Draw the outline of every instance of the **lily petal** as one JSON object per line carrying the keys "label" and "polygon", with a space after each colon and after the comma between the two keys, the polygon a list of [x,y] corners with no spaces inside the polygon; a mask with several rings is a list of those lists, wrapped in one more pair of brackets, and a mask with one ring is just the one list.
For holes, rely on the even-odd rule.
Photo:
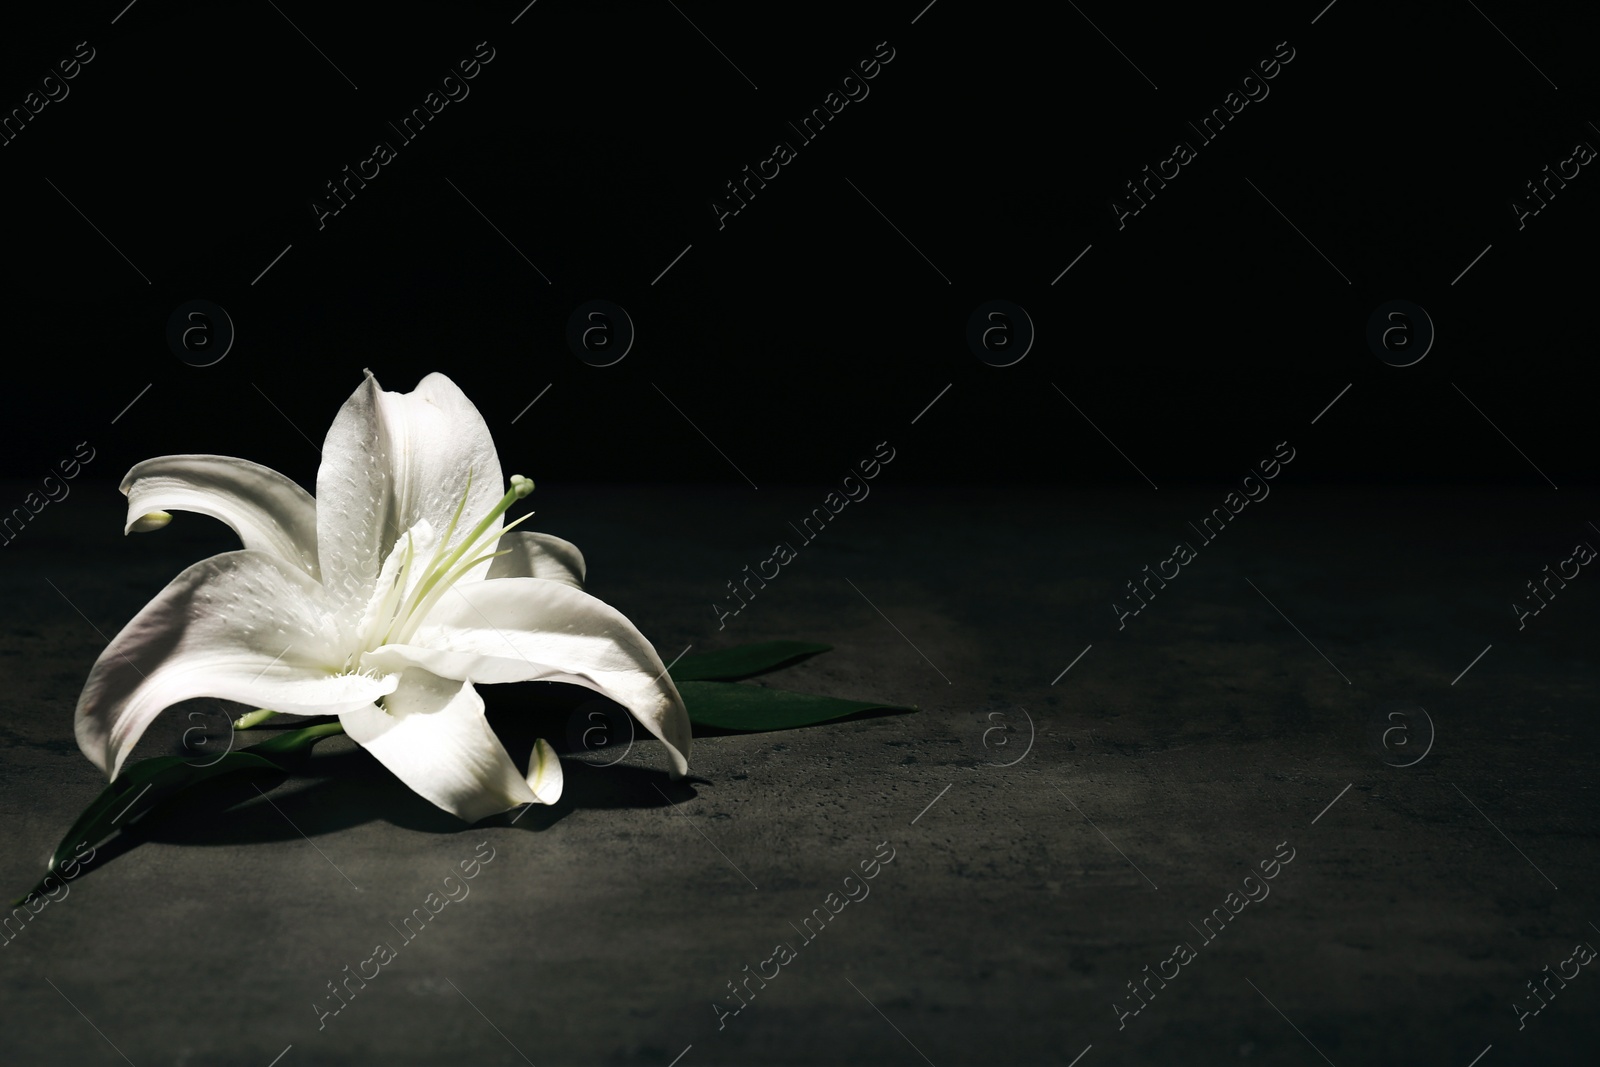
{"label": "lily petal", "polygon": [[[344,712],[339,716],[347,734],[414,791],[439,807],[471,822],[529,802],[552,803],[560,796],[562,778],[553,751],[541,741],[536,746],[528,779],[520,774],[484,717],[484,702],[471,683],[441,678],[425,670],[405,669],[394,692],[384,699],[385,708],[374,705]],[[530,786],[529,777],[538,783],[538,789]]]}
{"label": "lily petal", "polygon": [[681,696],[652,645],[626,617],[608,604],[567,584],[538,578],[514,577],[459,585],[441,600],[409,644],[387,644],[365,655],[363,665],[383,673],[417,665],[443,677],[486,683],[540,680],[574,683],[591,689],[626,707],[644,727],[667,746],[675,777],[687,772],[691,728]]}
{"label": "lily petal", "polygon": [[541,804],[554,804],[560,797],[564,784],[564,776],[555,750],[541,737],[536,742],[530,761],[530,767],[525,781]]}
{"label": "lily petal", "polygon": [[130,621],[99,656],[80,695],[75,712],[75,734],[82,752],[114,780],[128,753],[157,714],[176,702],[198,697],[215,697],[301,716],[335,714],[368,704],[393,690],[399,678],[339,673],[343,658],[326,597],[316,581],[294,565],[261,551],[243,550],[215,555],[184,570]]}
{"label": "lily petal", "polygon": [[[323,582],[349,622],[365,608],[388,551],[401,535],[424,518],[437,530],[444,532],[466,493],[462,519],[445,548],[453,549],[472,526],[497,505],[506,492],[497,453],[486,423],[471,402],[448,377],[429,373],[410,394],[384,391],[370,373],[340,409],[326,437],[316,488],[317,541]],[[466,575],[481,578],[489,566],[485,562]],[[503,523],[497,516],[489,530],[498,531]]]}
{"label": "lily petal", "polygon": [[585,561],[579,549],[573,544],[553,535],[530,531],[514,530],[501,537],[497,549],[510,552],[493,560],[486,578],[530,577],[562,582],[581,590],[586,572]]}
{"label": "lily petal", "polygon": [[314,578],[318,576],[316,506],[308,491],[273,469],[242,459],[212,455],[172,455],[145,460],[132,468],[119,486],[129,503],[125,533],[132,531],[144,516],[163,511],[187,511],[207,515],[224,522],[238,534],[245,548],[263,551],[293,563]]}

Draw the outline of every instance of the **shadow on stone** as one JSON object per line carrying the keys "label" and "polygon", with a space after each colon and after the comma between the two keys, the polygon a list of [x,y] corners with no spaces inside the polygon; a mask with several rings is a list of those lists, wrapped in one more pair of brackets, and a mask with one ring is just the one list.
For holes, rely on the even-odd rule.
{"label": "shadow on stone", "polygon": [[[157,805],[99,846],[78,877],[97,870],[147,841],[203,847],[313,839],[379,820],[418,833],[453,834],[474,827],[510,827],[535,832],[550,828],[575,809],[666,808],[698,796],[694,783],[710,784],[693,776],[674,781],[663,771],[621,763],[597,766],[572,753],[568,726],[575,717],[600,704],[625,717],[623,709],[582,687],[554,682],[490,687],[484,692],[490,722],[517,768],[526,769],[536,740],[543,737],[562,755],[563,793],[557,804],[514,809],[468,824],[413,792],[369,754],[357,747],[317,750],[294,761],[290,773],[244,772],[208,781]],[[297,729],[315,720],[293,719],[251,731],[252,743],[267,739],[279,729]],[[659,744],[640,728],[640,739]]]}

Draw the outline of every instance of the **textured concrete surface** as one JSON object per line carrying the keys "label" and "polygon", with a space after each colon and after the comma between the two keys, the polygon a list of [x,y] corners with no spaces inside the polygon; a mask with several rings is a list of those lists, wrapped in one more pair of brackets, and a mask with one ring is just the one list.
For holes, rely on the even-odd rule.
{"label": "textured concrete surface", "polygon": [[[307,772],[268,791],[227,791],[102,848],[95,864],[0,950],[4,1064],[539,1064],[929,1063],[1461,1064],[1591,1063],[1600,1029],[1600,979],[1581,973],[1520,1024],[1514,1006],[1582,941],[1596,942],[1594,579],[1583,572],[1519,632],[1510,600],[1594,532],[1552,491],[1318,489],[1282,480],[1271,498],[1250,507],[1120,631],[1111,604],[1146,563],[1156,565],[1227,487],[1098,493],[896,487],[890,471],[719,632],[711,603],[826,491],[539,486],[537,527],[574,539],[589,556],[591,590],[630,615],[665,655],[781,636],[832,642],[835,651],[764,680],[783,688],[918,704],[922,711],[769,734],[698,738],[688,782],[669,783],[659,745],[566,758],[567,792],[557,806],[466,828],[410,794],[343,737],[323,744]],[[7,713],[0,727],[3,884],[19,894],[102,782],[71,740],[71,706],[106,637],[185,563],[232,545],[220,526],[191,515],[148,537],[123,539],[114,487],[82,483],[0,553]],[[552,686],[486,687],[493,722],[523,749],[538,734],[563,747],[591,707]],[[469,888],[408,942],[394,929],[461,861],[492,854]],[[334,1016],[327,983],[358,969],[381,942],[396,953]],[[893,850],[860,900],[825,905],[860,863]],[[140,755],[174,751],[190,722],[177,709],[146,737]],[[778,969],[738,1014],[727,983]],[[796,928],[818,907],[831,919],[810,942]],[[1431,750],[1422,721],[1382,716],[1414,704],[1432,718]],[[1212,942],[1200,930],[1214,908],[1230,918]]]}

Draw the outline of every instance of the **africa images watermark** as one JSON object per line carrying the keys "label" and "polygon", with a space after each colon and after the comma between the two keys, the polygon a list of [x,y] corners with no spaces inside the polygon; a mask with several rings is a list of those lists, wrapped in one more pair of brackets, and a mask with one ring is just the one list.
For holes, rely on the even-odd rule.
{"label": "africa images watermark", "polygon": [[[1227,493],[1221,506],[1212,509],[1198,527],[1190,523],[1202,539],[1204,545],[1214,541],[1230,520],[1234,519],[1252,502],[1264,501],[1271,492],[1267,483],[1281,473],[1282,468],[1295,458],[1296,453],[1286,440],[1276,444],[1273,458],[1258,461],[1259,476],[1253,472],[1243,477],[1240,487]],[[1161,561],[1153,572],[1148,564],[1144,565],[1142,584],[1151,601],[1157,593],[1149,585],[1154,580],[1162,590],[1166,587],[1166,581],[1175,579],[1182,573],[1181,568],[1197,558],[1198,552],[1191,543],[1184,541],[1175,545],[1172,556]],[[1115,601],[1111,606],[1119,619],[1119,631],[1126,628],[1126,619],[1140,614],[1148,604],[1133,579],[1125,583],[1139,607],[1131,609]],[[1169,564],[1174,565],[1171,574],[1164,569]]]}
{"label": "africa images watermark", "polygon": [[[1220,106],[1215,108],[1196,125],[1192,122],[1187,124],[1200,136],[1202,146],[1213,142],[1232,119],[1237,117],[1252,102],[1264,102],[1271,90],[1266,83],[1276,77],[1295,57],[1295,50],[1284,40],[1275,45],[1274,59],[1261,59],[1257,65],[1259,77],[1253,72],[1240,79],[1239,88],[1228,91]],[[1181,168],[1196,159],[1198,154],[1194,146],[1186,140],[1176,142],[1172,149],[1172,155],[1158,163],[1154,174],[1148,164],[1143,169],[1144,178],[1127,181],[1124,186],[1137,207],[1114,199],[1109,202],[1121,230],[1125,228],[1125,219],[1137,215],[1147,206],[1146,199],[1153,199],[1157,191],[1166,187],[1166,181],[1177,178],[1182,172]],[[1145,195],[1140,195],[1141,184]]]}
{"label": "africa images watermark", "polygon": [[58,461],[59,477],[53,472],[42,479],[39,490],[31,490],[24,497],[21,506],[15,507],[0,520],[0,548],[9,545],[19,535],[22,529],[50,503],[65,500],[71,491],[67,483],[81,473],[82,468],[95,458],[96,452],[85,440],[77,445],[72,457]]}
{"label": "africa images watermark", "polygon": [[[864,101],[871,91],[867,83],[881,73],[881,67],[891,62],[897,54],[887,41],[877,43],[873,58],[858,61],[859,76],[853,71],[840,77],[835,89],[830,90],[819,107],[815,108],[796,125],[789,123],[804,146],[814,140],[832,119],[836,117],[851,103]],[[799,154],[791,142],[784,140],[775,143],[770,156],[757,164],[754,173],[748,163],[742,170],[743,177],[725,182],[725,188],[733,203],[713,200],[709,204],[721,230],[725,228],[725,220],[740,213],[755,196],[757,191],[766,187],[766,182],[779,176],[782,167],[794,161]]]}
{"label": "africa images watermark", "polygon": [[[51,870],[42,881],[38,890],[31,892],[16,905],[0,923],[1,948],[7,947],[27,928],[26,924],[51,904],[63,901],[71,891],[66,884],[83,872],[80,868],[94,859],[96,850],[84,841],[75,847],[79,855],[64,861],[59,868]],[[88,856],[81,855],[87,846]],[[17,928],[13,934],[12,925]]]}
{"label": "africa images watermark", "polygon": [[9,146],[23,131],[49,104],[64,101],[70,93],[70,88],[66,83],[81,73],[81,68],[93,60],[97,53],[86,40],[75,44],[72,58],[59,60],[55,69],[44,74],[25,95],[21,107],[14,107],[0,119],[0,146]]}
{"label": "africa images watermark", "polygon": [[[1565,589],[1567,582],[1576,578],[1581,572],[1581,568],[1596,559],[1596,550],[1587,541],[1576,544],[1570,557],[1558,563],[1554,572],[1548,563],[1542,569],[1543,577],[1537,587],[1532,579],[1525,584],[1537,603],[1537,607],[1529,606],[1513,601],[1511,606],[1518,619],[1520,630],[1525,629],[1527,619],[1537,615],[1544,610],[1555,597],[1559,589]],[[1552,580],[1557,584],[1557,589],[1550,588]],[[1539,586],[1543,586],[1544,596],[1539,593]],[[1566,572],[1570,565],[1571,573]]]}
{"label": "africa images watermark", "polygon": [[[1202,936],[1202,948],[1217,938],[1230,920],[1240,915],[1250,903],[1261,903],[1272,891],[1266,883],[1277,876],[1295,856],[1295,851],[1286,840],[1275,846],[1274,858],[1260,861],[1261,881],[1251,874],[1242,880],[1243,897],[1238,891],[1229,891],[1222,905],[1213,909],[1194,930]],[[1167,982],[1177,979],[1183,968],[1199,957],[1195,948],[1187,941],[1175,945],[1172,954],[1158,964],[1156,973],[1151,975],[1149,964],[1143,968],[1145,975],[1141,983],[1146,995],[1141,995],[1133,980],[1126,983],[1133,996],[1125,998],[1139,1005],[1129,1010],[1114,1002],[1112,1006],[1119,1019],[1119,1030],[1125,1029],[1127,1017],[1136,1016],[1156,998],[1156,991],[1150,988],[1150,981],[1155,980],[1161,989],[1165,989]],[[1174,963],[1174,970],[1169,974],[1163,969],[1166,963]],[[1217,930],[1210,929],[1214,921]],[[1256,882],[1253,890],[1250,882]]]}
{"label": "africa images watermark", "polygon": [[[1566,187],[1566,180],[1575,179],[1581,172],[1581,168],[1596,159],[1596,151],[1587,141],[1580,141],[1575,144],[1570,157],[1558,163],[1554,174],[1548,164],[1542,168],[1543,177],[1525,182],[1525,189],[1532,202],[1511,200],[1510,207],[1518,222],[1518,230],[1526,229],[1526,218],[1536,216],[1548,206],[1547,200],[1553,200],[1558,190]],[[1540,195],[1541,187],[1544,195]]]}
{"label": "africa images watermark", "polygon": [[[858,464],[861,474],[859,478],[853,473],[841,479],[840,490],[829,491],[821,506],[812,509],[811,513],[801,520],[801,527],[794,527],[803,539],[803,545],[811,543],[831,518],[836,517],[850,502],[865,500],[871,491],[866,483],[881,473],[881,467],[895,459],[896,451],[885,441],[877,443],[873,458],[860,460]],[[756,574],[747,563],[742,570],[747,574],[742,583],[749,600],[753,600],[756,591],[749,586],[754,579],[763,590],[768,580],[777,578],[782,567],[793,561],[799,554],[789,542],[783,541],[774,546],[773,554],[758,564]],[[741,596],[734,579],[725,584],[739,604],[738,608],[726,609],[714,602],[711,606],[718,618],[720,630],[725,628],[727,618],[738,614],[748,605],[746,596]],[[769,575],[764,568],[767,563],[774,563],[774,569]],[[815,533],[810,530],[814,522],[816,527]]]}
{"label": "africa images watermark", "polygon": [[[835,890],[827,894],[821,906],[815,907],[796,929],[803,939],[802,948],[818,937],[832,917],[836,917],[852,902],[863,902],[872,891],[865,883],[880,874],[883,865],[893,861],[896,851],[885,840],[876,846],[873,859],[859,861],[860,878],[853,873],[843,877],[844,898]],[[762,990],[782,973],[781,968],[790,964],[799,956],[797,950],[787,941],[775,945],[771,955],[757,964],[756,973],[747,973],[741,984],[747,997],[741,994],[734,980],[728,980],[727,987],[740,1004],[736,1009],[713,1001],[712,1006],[719,1023],[719,1031],[725,1028],[727,1019],[738,1014],[754,1000],[757,990],[750,989],[750,981],[757,981]],[[770,975],[764,968],[764,964],[774,964]],[[750,966],[745,964],[742,971],[750,972]]]}
{"label": "africa images watermark", "polygon": [[[400,928],[389,924],[403,939],[400,947],[404,947],[425,929],[428,922],[451,903],[463,901],[471,892],[466,882],[481,873],[483,865],[495,859],[495,850],[485,841],[476,846],[475,858],[458,863],[460,874],[453,870],[442,879],[443,897],[436,891],[430,891],[422,903],[403,918]],[[333,999],[338,1006],[330,1010],[323,1007],[320,1001],[313,1001],[312,1006],[319,1019],[319,1031],[325,1029],[327,1017],[338,1015],[367,983],[379,976],[382,968],[398,958],[398,949],[386,941],[375,946],[372,955],[360,962],[354,974],[347,963],[343,968],[345,975],[341,984],[349,995],[348,1002],[332,979],[325,984],[333,996],[321,1000]],[[375,967],[371,973],[365,972],[364,965],[370,963]],[[486,857],[481,850],[486,848],[490,851]],[[457,884],[453,889],[449,884],[453,879]]]}
{"label": "africa images watermark", "polygon": [[[467,83],[481,73],[481,66],[491,63],[497,54],[486,40],[476,44],[473,58],[459,60],[457,67],[461,74],[449,73],[439,78],[439,88],[428,92],[421,105],[413,108],[397,125],[392,121],[388,124],[400,136],[402,148],[417,138],[430,120],[436,117],[451,103],[465,101],[471,90]],[[354,173],[348,163],[342,170],[342,177],[326,182],[325,186],[331,200],[311,200],[310,208],[318,223],[318,230],[325,229],[326,219],[340,213],[355,196],[358,189],[366,189],[366,182],[378,178],[382,167],[394,161],[398,154],[392,143],[386,140],[373,144],[372,155],[357,164]]]}
{"label": "africa images watermark", "polygon": [[[1547,963],[1542,969],[1545,974],[1540,983],[1549,999],[1541,996],[1534,980],[1528,980],[1526,984],[1538,1006],[1533,1008],[1520,1007],[1514,999],[1510,1007],[1519,1019],[1519,1031],[1526,1027],[1526,1020],[1531,1016],[1536,1016],[1555,999],[1558,991],[1550,986],[1552,979],[1559,983],[1560,989],[1565,990],[1567,981],[1577,978],[1581,968],[1596,958],[1596,951],[1590,943],[1582,942],[1575,945],[1572,954],[1558,965],[1553,973]],[[1573,971],[1569,974],[1563,969],[1567,965],[1573,965]]]}

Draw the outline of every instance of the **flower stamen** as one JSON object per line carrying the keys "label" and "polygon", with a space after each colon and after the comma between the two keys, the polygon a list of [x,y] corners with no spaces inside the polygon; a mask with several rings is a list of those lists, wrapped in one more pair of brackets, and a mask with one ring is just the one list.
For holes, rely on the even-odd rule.
{"label": "flower stamen", "polygon": [[[467,486],[451,520],[427,564],[420,569],[418,578],[406,595],[412,568],[416,564],[411,537],[408,531],[406,553],[401,566],[374,619],[366,641],[368,649],[409,640],[444,592],[475,567],[510,551],[488,551],[498,539],[532,515],[525,515],[493,532],[490,526],[518,500],[527,496],[534,489],[534,482],[520,475],[512,475],[508,492],[462,539],[458,546],[446,556],[445,549],[464,510],[471,480],[469,471]],[[386,620],[387,624],[378,638],[378,629]]]}

